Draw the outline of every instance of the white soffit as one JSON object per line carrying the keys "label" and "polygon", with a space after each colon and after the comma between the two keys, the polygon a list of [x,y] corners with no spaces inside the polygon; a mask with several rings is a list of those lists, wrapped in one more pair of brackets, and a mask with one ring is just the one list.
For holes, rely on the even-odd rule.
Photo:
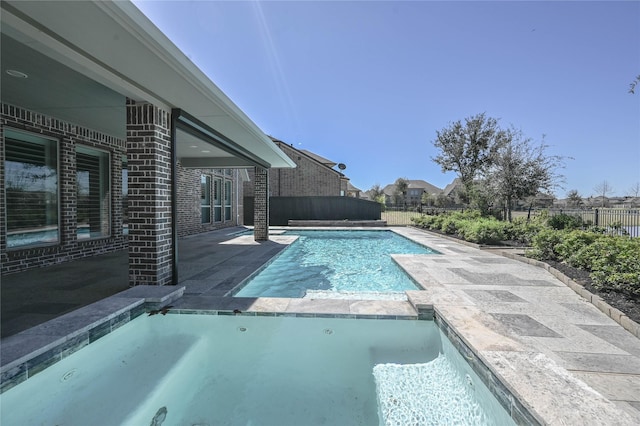
{"label": "white soffit", "polygon": [[200,70],[138,9],[130,1],[28,1],[2,0],[2,30],[19,41],[91,78],[117,92],[136,100],[150,102],[167,109],[180,108],[264,161],[272,167],[295,168],[295,163],[290,159]]}

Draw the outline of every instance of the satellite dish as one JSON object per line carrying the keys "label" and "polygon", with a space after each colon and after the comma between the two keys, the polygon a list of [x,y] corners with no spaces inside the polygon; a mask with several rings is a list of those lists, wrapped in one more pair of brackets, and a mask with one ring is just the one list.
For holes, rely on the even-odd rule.
{"label": "satellite dish", "polygon": [[346,165],[344,163],[340,163],[339,162],[338,167],[340,170],[344,170],[346,169]]}

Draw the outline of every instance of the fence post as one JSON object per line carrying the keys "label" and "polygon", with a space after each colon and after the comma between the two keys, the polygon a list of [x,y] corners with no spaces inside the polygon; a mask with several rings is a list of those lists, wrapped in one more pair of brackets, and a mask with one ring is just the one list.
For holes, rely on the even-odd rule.
{"label": "fence post", "polygon": [[594,226],[599,226],[599,209],[596,208],[594,212]]}

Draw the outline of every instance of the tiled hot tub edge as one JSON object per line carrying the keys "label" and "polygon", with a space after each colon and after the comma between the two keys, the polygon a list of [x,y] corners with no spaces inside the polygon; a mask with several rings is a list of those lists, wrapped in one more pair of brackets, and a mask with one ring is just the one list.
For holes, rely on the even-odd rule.
{"label": "tiled hot tub edge", "polygon": [[185,287],[153,286],[138,286],[104,299],[12,336],[1,340],[0,394],[8,390],[89,344],[110,333],[146,312],[166,305],[181,297],[184,292]]}

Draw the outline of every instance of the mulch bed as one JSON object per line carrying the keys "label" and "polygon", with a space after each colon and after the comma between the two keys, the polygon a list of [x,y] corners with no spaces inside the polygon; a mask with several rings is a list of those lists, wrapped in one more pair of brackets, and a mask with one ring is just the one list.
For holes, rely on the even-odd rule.
{"label": "mulch bed", "polygon": [[558,270],[585,288],[592,293],[600,297],[604,300],[611,306],[619,310],[632,320],[640,324],[640,300],[637,298],[633,298],[625,294],[613,291],[602,291],[593,287],[593,282],[588,271],[575,268],[561,262],[549,261],[544,262]]}

